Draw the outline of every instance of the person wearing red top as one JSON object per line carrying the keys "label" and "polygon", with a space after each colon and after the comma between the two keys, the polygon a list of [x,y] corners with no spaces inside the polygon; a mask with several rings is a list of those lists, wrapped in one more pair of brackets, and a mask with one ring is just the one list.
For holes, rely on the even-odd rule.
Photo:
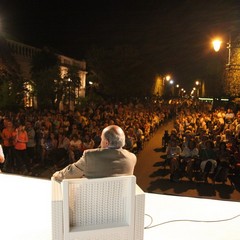
{"label": "person wearing red top", "polygon": [[27,172],[29,167],[29,163],[27,161],[26,149],[27,147],[28,137],[27,133],[23,124],[20,124],[19,126],[14,133],[15,139],[15,145],[14,145],[16,161],[16,170],[20,173],[22,173],[22,170],[25,174]]}
{"label": "person wearing red top", "polygon": [[2,147],[5,158],[4,166],[3,167],[3,172],[8,171],[13,168],[14,164],[13,158],[14,134],[14,129],[13,124],[10,120],[6,120],[5,126],[3,130],[2,131],[2,138],[3,142],[2,143]]}

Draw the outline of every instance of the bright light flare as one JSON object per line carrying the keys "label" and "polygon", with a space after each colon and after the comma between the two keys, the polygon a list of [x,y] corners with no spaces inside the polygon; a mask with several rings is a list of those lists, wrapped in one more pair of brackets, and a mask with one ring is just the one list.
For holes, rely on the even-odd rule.
{"label": "bright light flare", "polygon": [[220,49],[222,42],[220,39],[216,39],[212,41],[212,44],[215,51],[218,52]]}
{"label": "bright light flare", "polygon": [[168,76],[167,74],[166,79],[168,82],[171,78],[171,76],[169,75]]}

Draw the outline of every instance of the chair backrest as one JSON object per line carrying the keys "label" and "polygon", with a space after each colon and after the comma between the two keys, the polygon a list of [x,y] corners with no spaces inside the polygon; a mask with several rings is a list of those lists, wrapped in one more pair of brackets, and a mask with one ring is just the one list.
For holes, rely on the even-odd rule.
{"label": "chair backrest", "polygon": [[[67,179],[62,181],[61,189],[53,192],[53,239],[63,240],[72,239],[76,240],[79,239],[91,239],[98,240],[117,239],[122,240],[143,239],[144,204],[144,192],[138,193],[138,197],[136,197],[136,187],[141,190],[136,184],[136,178],[132,174],[131,176],[111,177],[107,178],[89,179],[84,178],[78,179]],[[61,206],[59,201],[62,197],[62,214],[61,211]],[[53,189],[56,188],[56,181],[53,182]],[[139,211],[135,209],[139,207]]]}

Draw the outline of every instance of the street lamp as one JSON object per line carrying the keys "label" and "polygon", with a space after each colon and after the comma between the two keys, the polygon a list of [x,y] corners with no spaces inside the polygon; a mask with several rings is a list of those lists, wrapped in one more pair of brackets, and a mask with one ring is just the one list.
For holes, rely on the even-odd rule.
{"label": "street lamp", "polygon": [[[239,82],[240,80],[240,73],[239,54],[240,54],[239,45],[240,40],[239,36],[234,36],[234,40],[233,42],[231,36],[230,36],[228,41],[225,46],[228,51],[227,63],[226,63],[223,86],[223,89],[226,94],[232,97],[235,96],[239,96],[240,88]],[[215,51],[219,51],[221,47],[222,43],[221,39],[219,37],[218,39],[214,39],[214,41],[212,41],[213,46]]]}
{"label": "street lamp", "polygon": [[[218,52],[220,49],[222,44],[222,40],[219,38],[217,38],[212,41],[213,49],[216,51],[214,52]],[[228,60],[227,65],[230,65],[231,57],[231,39],[229,36],[229,42],[227,42],[227,46],[226,47],[228,50]]]}
{"label": "street lamp", "polygon": [[166,82],[170,82],[171,80],[171,75],[168,74],[166,75],[163,77],[162,76],[162,80],[163,92],[165,96],[166,94]]}
{"label": "street lamp", "polygon": [[197,80],[196,82],[195,80],[196,89],[195,87],[196,90],[196,94],[198,98],[200,94],[199,95],[200,91],[200,88],[201,82]]}
{"label": "street lamp", "polygon": [[169,83],[171,87],[171,89],[170,89],[172,97],[174,96],[174,80],[170,79],[172,80],[169,80]]}
{"label": "street lamp", "polygon": [[167,75],[163,77],[163,87],[165,85],[165,81],[169,82],[171,78],[171,76],[169,75]]}
{"label": "street lamp", "polygon": [[214,39],[212,42],[214,50],[217,52],[220,50],[222,42],[220,39]]}
{"label": "street lamp", "polygon": [[71,85],[72,81],[71,78],[69,78],[67,79],[69,90],[69,110],[71,110]]}
{"label": "street lamp", "polygon": [[176,94],[178,98],[180,93],[179,92],[180,85],[178,84],[176,84],[176,89],[177,93]]}

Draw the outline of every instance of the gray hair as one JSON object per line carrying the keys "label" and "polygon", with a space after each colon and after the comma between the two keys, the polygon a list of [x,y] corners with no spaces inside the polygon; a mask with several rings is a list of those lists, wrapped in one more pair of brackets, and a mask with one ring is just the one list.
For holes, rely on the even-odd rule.
{"label": "gray hair", "polygon": [[103,130],[103,133],[105,138],[109,143],[109,147],[112,148],[121,148],[125,146],[125,136],[124,132],[119,126],[115,125],[111,125],[107,127]]}

